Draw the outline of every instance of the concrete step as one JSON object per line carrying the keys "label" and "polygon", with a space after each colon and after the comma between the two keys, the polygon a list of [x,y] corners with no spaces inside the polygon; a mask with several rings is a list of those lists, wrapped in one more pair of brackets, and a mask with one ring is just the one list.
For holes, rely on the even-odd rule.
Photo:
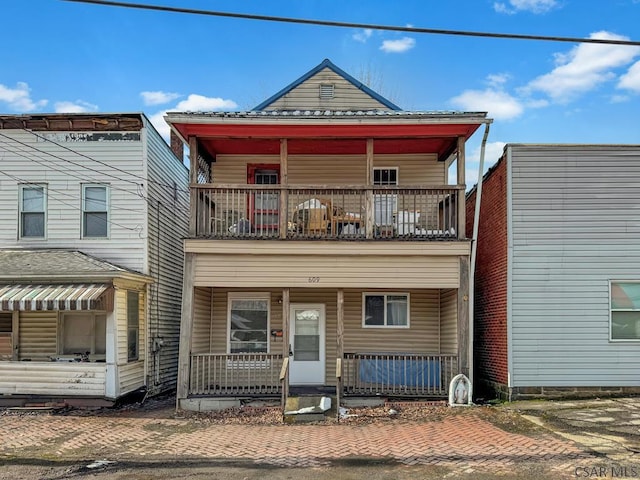
{"label": "concrete step", "polygon": [[[294,423],[317,422],[325,420],[327,415],[335,414],[335,398],[319,395],[304,395],[302,396],[291,396],[287,398],[285,406],[283,419],[285,423]],[[321,405],[326,402],[327,397],[330,400],[331,406],[328,410],[324,411]]]}

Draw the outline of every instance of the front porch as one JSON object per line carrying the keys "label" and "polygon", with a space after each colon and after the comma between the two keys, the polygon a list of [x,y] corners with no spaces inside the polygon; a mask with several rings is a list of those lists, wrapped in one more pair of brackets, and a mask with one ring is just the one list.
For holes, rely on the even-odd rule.
{"label": "front porch", "polygon": [[[335,393],[339,397],[382,397],[436,399],[446,399],[450,380],[459,373],[467,371],[468,344],[465,338],[464,315],[459,315],[458,301],[463,299],[459,289],[446,288],[412,289],[390,292],[372,289],[290,288],[243,289],[215,287],[194,287],[189,330],[189,353],[184,376],[179,378],[178,407],[186,405],[193,400],[216,399],[226,406],[237,405],[247,399],[286,399],[291,388],[318,388]],[[383,325],[369,317],[381,314]]]}

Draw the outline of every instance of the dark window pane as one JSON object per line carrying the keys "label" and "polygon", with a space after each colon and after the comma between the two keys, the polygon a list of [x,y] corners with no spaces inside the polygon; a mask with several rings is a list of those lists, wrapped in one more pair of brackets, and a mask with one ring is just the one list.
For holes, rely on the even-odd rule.
{"label": "dark window pane", "polygon": [[84,213],[84,233],[85,237],[107,237],[107,212],[103,213]]}
{"label": "dark window pane", "polygon": [[384,325],[384,296],[365,296],[365,325]]}
{"label": "dark window pane", "polygon": [[319,341],[320,337],[317,335],[295,335],[294,344],[294,361],[319,361]]}
{"label": "dark window pane", "polygon": [[616,340],[633,339],[633,340],[640,339],[640,311],[614,311],[611,315],[611,338]]}
{"label": "dark window pane", "polygon": [[44,213],[22,213],[22,228],[21,237],[44,237]]}

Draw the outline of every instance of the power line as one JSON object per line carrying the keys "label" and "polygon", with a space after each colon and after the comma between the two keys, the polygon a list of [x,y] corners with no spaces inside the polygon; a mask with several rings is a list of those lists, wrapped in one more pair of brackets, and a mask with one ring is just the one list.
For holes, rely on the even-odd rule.
{"label": "power line", "polygon": [[69,2],[90,4],[167,12],[256,20],[275,22],[337,27],[378,30],[395,31],[413,33],[478,37],[508,39],[548,41],[579,43],[607,44],[612,45],[640,46],[640,41],[568,37],[486,32],[457,30],[437,29],[371,24],[331,21],[262,15],[194,9],[154,5],[130,3],[105,0],[61,0]]}

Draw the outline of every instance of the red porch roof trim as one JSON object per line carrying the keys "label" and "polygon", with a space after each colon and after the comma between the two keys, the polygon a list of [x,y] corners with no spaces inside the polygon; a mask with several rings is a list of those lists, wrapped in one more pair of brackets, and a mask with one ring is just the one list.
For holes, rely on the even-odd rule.
{"label": "red porch roof trim", "polygon": [[480,127],[480,123],[421,124],[401,124],[388,122],[384,124],[363,123],[359,124],[271,124],[213,124],[179,123],[172,123],[175,129],[185,138],[192,136],[203,138],[296,138],[398,138],[432,138],[443,137],[454,138],[463,136],[467,139]]}

